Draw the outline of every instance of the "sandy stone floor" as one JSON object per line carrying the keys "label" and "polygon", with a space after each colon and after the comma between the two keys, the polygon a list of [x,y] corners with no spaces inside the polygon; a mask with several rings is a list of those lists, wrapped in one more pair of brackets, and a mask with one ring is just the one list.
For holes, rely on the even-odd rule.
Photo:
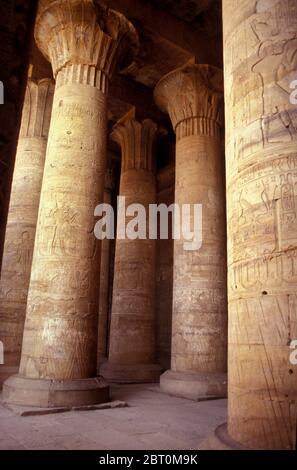
{"label": "sandy stone floor", "polygon": [[0,449],[32,449],[109,450],[173,450],[196,449],[198,444],[218,425],[226,421],[226,415],[227,401],[222,399],[202,402],[196,402],[180,398],[169,396],[161,392],[157,384],[137,385],[116,386],[112,387],[112,399],[125,401],[130,405],[124,408],[90,411],[74,411],[57,414],[28,417],[20,417],[0,405]]}

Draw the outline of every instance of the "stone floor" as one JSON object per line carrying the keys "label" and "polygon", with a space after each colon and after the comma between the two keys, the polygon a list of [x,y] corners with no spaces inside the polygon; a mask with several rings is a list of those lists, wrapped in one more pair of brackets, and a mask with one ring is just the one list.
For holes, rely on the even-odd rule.
{"label": "stone floor", "polygon": [[126,401],[129,406],[125,408],[121,408],[90,411],[74,411],[50,415],[23,417],[18,416],[0,405],[0,449],[64,449],[77,450],[81,449],[108,450],[174,450],[197,449],[198,444],[218,425],[226,421],[226,409],[227,405],[224,399],[199,402],[169,396],[161,392],[157,384],[137,385],[116,386],[112,387],[112,399]]}

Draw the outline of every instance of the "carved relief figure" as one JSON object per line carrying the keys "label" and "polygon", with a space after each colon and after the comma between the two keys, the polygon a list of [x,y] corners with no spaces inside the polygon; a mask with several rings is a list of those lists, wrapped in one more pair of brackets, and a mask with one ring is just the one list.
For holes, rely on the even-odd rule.
{"label": "carved relief figure", "polygon": [[294,29],[291,32],[288,28],[280,29],[280,23],[276,24],[271,13],[266,13],[254,19],[251,23],[251,27],[257,40],[257,52],[258,60],[252,67],[252,71],[258,75],[262,86],[262,109],[261,124],[264,141],[264,145],[270,143],[296,140],[296,112],[292,109],[289,98],[290,94],[290,89],[288,80],[284,81],[282,79],[284,75],[288,78],[288,73],[295,70],[296,61],[297,39]]}

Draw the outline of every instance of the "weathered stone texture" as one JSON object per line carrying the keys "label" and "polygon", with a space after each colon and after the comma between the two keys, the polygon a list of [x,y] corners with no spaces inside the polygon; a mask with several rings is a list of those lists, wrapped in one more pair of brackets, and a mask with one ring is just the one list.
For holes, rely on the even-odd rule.
{"label": "weathered stone texture", "polygon": [[[124,216],[123,221],[118,219],[115,261],[115,267],[110,336],[109,362],[101,368],[102,373],[107,379],[123,382],[146,382],[155,381],[160,373],[160,368],[155,364],[156,358],[155,332],[156,328],[155,311],[156,240],[120,238],[121,231],[125,230],[126,221]],[[156,203],[156,180],[154,168],[154,142],[157,132],[157,125],[151,119],[141,122],[129,117],[115,126],[112,136],[119,144],[122,150],[122,163],[120,187],[120,196],[124,196],[126,207],[133,203],[141,204],[146,210],[146,217],[148,223],[149,205]]]}
{"label": "weathered stone texture", "polygon": [[[196,374],[193,378],[194,383],[199,374],[213,374],[213,382],[207,377],[206,383],[210,382],[207,394],[222,395],[226,386],[226,347],[227,337],[225,241],[224,228],[225,224],[224,207],[222,158],[220,148],[220,117],[222,74],[218,69],[205,65],[190,65],[172,72],[161,80],[155,90],[155,99],[160,108],[168,112],[176,132],[176,169],[175,202],[182,208],[183,204],[202,204],[203,213],[202,228],[202,246],[199,250],[189,251],[184,249],[185,238],[182,234],[180,239],[174,240],[174,277],[173,300],[172,349],[171,367],[173,374],[165,375],[163,379],[176,377],[182,372]],[[187,395],[188,385],[184,388]]]}
{"label": "weathered stone texture", "polygon": [[[132,25],[121,15],[109,10],[97,8],[93,1],[64,1],[40,0],[35,30],[36,43],[52,64],[56,83],[46,156],[34,250],[19,375],[13,383],[9,381],[4,389],[7,400],[15,403],[18,398],[23,403],[31,399],[27,389],[32,389],[31,405],[37,400],[39,391],[45,406],[55,406],[55,399],[60,404],[81,404],[105,400],[107,387],[95,378],[96,372],[99,282],[92,282],[100,275],[100,244],[94,235],[94,209],[103,199],[104,177],[106,166],[107,110],[107,97],[108,83],[117,67],[130,59],[137,45],[137,35]],[[65,380],[65,388],[61,387],[60,380]]]}
{"label": "weathered stone texture", "polygon": [[99,258],[100,254],[99,245],[93,234],[94,218],[94,207],[101,200],[105,167],[105,145],[106,133],[105,96],[94,87],[84,87],[79,84],[67,84],[57,89],[55,93],[41,196],[39,217],[32,268],[20,373],[33,377],[56,378],[77,378],[94,375],[94,353],[97,341],[96,330],[98,301],[95,296],[98,289],[92,279],[99,278],[100,266]]}
{"label": "weathered stone texture", "polygon": [[229,322],[229,404],[228,431],[231,437],[247,447],[263,449],[287,449],[296,447],[296,407],[297,387],[296,374],[289,362],[291,338],[297,338],[296,267],[296,245],[297,241],[296,190],[297,147],[296,106],[289,103],[290,82],[296,78],[297,18],[297,5],[295,0],[262,0],[258,1],[242,0],[223,0],[226,115],[226,142],[228,220]]}
{"label": "weathered stone texture", "polygon": [[29,53],[33,37],[33,29],[36,10],[36,0],[5,0],[0,3],[0,79],[3,83],[4,87],[4,104],[0,104],[0,265],[1,263],[8,209],[10,192],[17,145],[18,135],[21,122],[22,104],[24,99],[27,75],[27,70],[29,62]]}
{"label": "weathered stone texture", "polygon": [[52,107],[54,88],[53,79],[44,79],[37,82],[29,79],[28,81],[22,117],[22,122],[18,144],[10,201],[2,265],[0,291],[0,338],[4,345],[5,356],[4,360],[5,364],[0,367],[1,380],[3,379],[12,367],[18,368],[19,364],[26,308],[27,294],[29,285],[37,219],[48,133]]}

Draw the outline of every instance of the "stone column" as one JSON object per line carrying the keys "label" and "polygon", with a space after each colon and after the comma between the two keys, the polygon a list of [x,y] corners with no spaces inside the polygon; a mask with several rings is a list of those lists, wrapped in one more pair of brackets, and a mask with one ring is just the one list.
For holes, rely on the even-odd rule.
{"label": "stone column", "polygon": [[229,390],[228,430],[223,437],[235,440],[233,447],[241,445],[258,449],[292,449],[296,447],[296,426],[297,372],[296,367],[290,363],[291,341],[297,338],[297,161],[297,116],[296,105],[290,103],[290,83],[296,79],[297,61],[296,57],[297,41],[297,6],[294,0],[272,1],[223,0],[226,109],[226,139],[228,239],[229,348],[228,352]]}
{"label": "stone column", "polygon": [[52,107],[54,88],[54,82],[50,79],[44,79],[35,81],[29,78],[27,84],[22,116],[22,120],[17,150],[11,192],[2,264],[0,291],[0,339],[4,346],[4,365],[0,365],[0,386],[8,376],[17,372],[19,365],[28,291],[30,276],[41,187],[49,126]]}
{"label": "stone column", "polygon": [[[99,307],[98,332],[98,343],[97,352],[98,356],[97,361],[97,367],[99,372],[100,367],[107,359],[107,346],[108,324],[109,303],[110,285],[109,281],[110,261],[110,240],[107,238],[101,241],[101,255],[100,278]],[[108,168],[105,175],[103,202],[106,204],[112,205],[112,191],[114,187],[114,173],[112,168]]]}
{"label": "stone column", "polygon": [[[170,393],[195,399],[201,397],[226,396],[226,355],[227,333],[226,290],[225,202],[223,186],[224,173],[220,139],[220,114],[222,78],[222,71],[207,65],[189,65],[169,73],[157,85],[155,91],[155,100],[160,108],[169,113],[176,135],[176,173],[175,202],[179,207],[181,214],[183,204],[202,204],[202,248],[189,251],[183,246],[186,240],[182,232],[180,239],[174,239],[174,266],[172,348],[171,369],[161,376],[161,388]],[[193,231],[193,214],[191,219]]]}
{"label": "stone column", "polygon": [[137,36],[133,27],[123,16],[111,10],[100,8],[92,1],[45,0],[39,2],[35,34],[37,45],[52,64],[56,85],[42,187],[29,290],[19,375],[9,378],[4,385],[4,400],[13,403],[48,407],[67,406],[96,403],[108,399],[108,387],[101,378],[96,377],[99,283],[95,281],[100,276],[100,245],[94,235],[94,209],[103,199],[103,190],[106,161],[106,137],[107,131],[106,104],[109,79],[117,65],[123,65],[131,60],[131,52],[137,48]]}
{"label": "stone column", "polygon": [[[160,366],[156,364],[156,349],[155,338],[156,334],[155,315],[155,260],[156,240],[144,239],[120,239],[120,234],[125,228],[125,221],[118,218],[112,308],[110,335],[109,360],[101,368],[102,375],[110,381],[126,383],[151,382],[157,381],[160,374]],[[126,208],[131,204],[142,204],[145,209],[148,222],[149,204],[156,204],[156,181],[153,160],[153,146],[157,131],[157,125],[149,119],[139,122],[132,118],[128,118],[114,127],[112,138],[121,146],[122,154],[122,163],[119,195],[125,198]]]}

